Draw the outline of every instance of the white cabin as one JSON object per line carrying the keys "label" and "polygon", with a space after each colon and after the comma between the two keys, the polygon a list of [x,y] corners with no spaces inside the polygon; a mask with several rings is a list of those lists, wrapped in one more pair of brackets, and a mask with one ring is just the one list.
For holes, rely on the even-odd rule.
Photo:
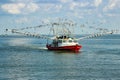
{"label": "white cabin", "polygon": [[76,39],[64,36],[60,36],[62,37],[58,37],[53,40],[52,45],[54,47],[58,47],[67,46],[78,45],[79,44]]}

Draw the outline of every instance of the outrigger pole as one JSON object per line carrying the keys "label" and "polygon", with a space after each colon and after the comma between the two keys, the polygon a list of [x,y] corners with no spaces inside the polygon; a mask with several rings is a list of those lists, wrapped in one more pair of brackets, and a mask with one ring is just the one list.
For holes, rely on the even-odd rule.
{"label": "outrigger pole", "polygon": [[9,30],[11,29],[6,29],[6,31],[7,31],[18,34],[28,36],[39,38],[46,39],[51,39],[51,38],[38,34],[32,34],[29,32],[21,32],[16,29],[13,29]]}
{"label": "outrigger pole", "polygon": [[82,37],[77,39],[77,40],[81,40],[91,38],[102,36],[115,33],[116,31],[117,30],[112,30],[110,31],[109,31],[98,33],[87,36]]}

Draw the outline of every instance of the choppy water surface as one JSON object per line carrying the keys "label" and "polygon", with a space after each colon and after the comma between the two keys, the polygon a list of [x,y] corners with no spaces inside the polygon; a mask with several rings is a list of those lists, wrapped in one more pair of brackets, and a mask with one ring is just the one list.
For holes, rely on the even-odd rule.
{"label": "choppy water surface", "polygon": [[83,47],[79,53],[70,52],[52,51],[48,51],[45,46],[46,42],[45,40],[41,39],[32,38],[28,37],[23,37],[17,36],[19,37],[14,36],[0,37],[0,80],[120,80],[120,35],[109,35],[107,36],[101,37],[93,39],[88,39],[80,41],[79,42]]}

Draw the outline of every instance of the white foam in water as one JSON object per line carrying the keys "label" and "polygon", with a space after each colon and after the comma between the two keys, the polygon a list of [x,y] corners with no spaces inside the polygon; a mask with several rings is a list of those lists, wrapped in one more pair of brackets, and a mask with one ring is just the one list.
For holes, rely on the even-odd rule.
{"label": "white foam in water", "polygon": [[24,45],[24,47],[35,49],[46,50],[48,49],[45,47],[41,47],[40,45],[38,46],[39,45],[27,44],[29,45]]}
{"label": "white foam in water", "polygon": [[8,45],[11,46],[22,46],[22,47],[35,49],[46,50],[47,49],[44,44],[44,47],[43,45],[41,46],[42,45],[31,44],[31,40],[30,39],[16,38],[14,39],[12,39],[8,41]]}
{"label": "white foam in water", "polygon": [[46,50],[48,48],[44,47],[38,47],[38,49],[41,49]]}
{"label": "white foam in water", "polygon": [[8,44],[11,46],[21,46],[27,44],[31,43],[30,42],[30,40],[26,39],[18,38],[14,38],[16,39],[12,39],[8,41]]}

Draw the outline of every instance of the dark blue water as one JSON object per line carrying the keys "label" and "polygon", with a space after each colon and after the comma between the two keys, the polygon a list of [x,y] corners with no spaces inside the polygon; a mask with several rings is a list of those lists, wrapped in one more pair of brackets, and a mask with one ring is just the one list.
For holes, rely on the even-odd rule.
{"label": "dark blue water", "polygon": [[107,35],[109,36],[105,36],[97,38],[91,39],[86,39],[78,42],[83,46],[83,47],[79,53],[70,52],[52,51],[48,51],[45,46],[46,44],[46,40],[34,38],[17,36],[12,36],[0,37],[0,80],[120,80],[120,35]]}

